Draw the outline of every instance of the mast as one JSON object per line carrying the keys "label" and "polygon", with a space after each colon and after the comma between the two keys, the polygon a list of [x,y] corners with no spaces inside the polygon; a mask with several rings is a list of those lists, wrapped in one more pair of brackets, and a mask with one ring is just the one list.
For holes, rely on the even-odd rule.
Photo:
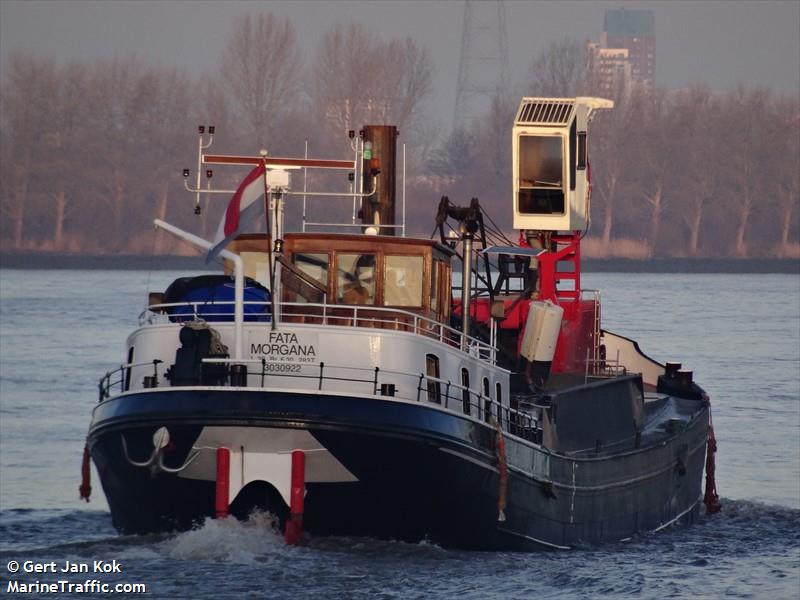
{"label": "mast", "polygon": [[[364,200],[361,212],[362,222],[365,226],[376,225],[396,225],[396,140],[398,133],[396,126],[380,125],[368,125],[363,128],[364,135],[363,166],[362,172],[364,189],[369,189],[377,172],[384,173],[378,183],[374,194]],[[395,227],[381,227],[378,232],[385,235],[396,235]]]}
{"label": "mast", "polygon": [[472,270],[472,254],[473,248],[474,230],[470,225],[471,221],[468,221],[463,224],[463,232],[462,237],[463,247],[462,270],[462,289],[461,298],[462,320],[462,340],[461,349],[467,351],[468,338],[471,330],[470,323],[471,317],[470,313]]}

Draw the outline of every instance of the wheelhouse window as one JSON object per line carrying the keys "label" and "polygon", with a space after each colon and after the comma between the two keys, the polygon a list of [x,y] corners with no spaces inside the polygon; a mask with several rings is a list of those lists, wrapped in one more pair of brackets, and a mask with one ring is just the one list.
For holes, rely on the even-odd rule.
{"label": "wheelhouse window", "polygon": [[[428,377],[427,386],[428,401],[441,404],[441,385],[439,381],[440,375],[439,361],[438,356],[431,354],[426,354],[426,372]],[[433,381],[429,378],[434,378],[438,381]]]}
{"label": "wheelhouse window", "polygon": [[269,275],[269,262],[266,253],[262,252],[254,252],[242,251],[239,253],[244,263],[245,276],[250,277],[266,287],[270,286]]}
{"label": "wheelhouse window", "polygon": [[561,136],[521,136],[519,140],[519,188],[518,209],[521,214],[564,214],[563,149],[563,142]]}
{"label": "wheelhouse window", "polygon": [[384,287],[384,304],[388,306],[422,307],[423,256],[408,256],[386,255],[385,260]]}
{"label": "wheelhouse window", "polygon": [[327,288],[329,261],[328,253],[295,253],[293,256],[293,262],[297,268],[309,277]]}
{"label": "wheelhouse window", "polygon": [[318,279],[310,276],[294,262],[288,262],[279,257],[279,261],[283,268],[281,270],[281,287],[283,300],[287,302],[308,303],[320,303],[324,302],[327,291],[327,285],[318,281]]}
{"label": "wheelhouse window", "polygon": [[342,303],[351,304],[375,305],[375,270],[376,262],[374,254],[337,253],[337,301]]}

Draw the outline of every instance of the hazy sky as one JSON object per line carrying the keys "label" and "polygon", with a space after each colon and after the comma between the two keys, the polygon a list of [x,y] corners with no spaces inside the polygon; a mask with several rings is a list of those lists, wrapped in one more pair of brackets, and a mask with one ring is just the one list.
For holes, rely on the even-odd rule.
{"label": "hazy sky", "polygon": [[[162,64],[183,66],[198,74],[217,63],[233,18],[248,12],[269,11],[291,18],[298,32],[300,45],[308,61],[312,60],[319,37],[333,24],[359,20],[386,38],[411,36],[429,48],[436,66],[434,108],[440,120],[448,123],[454,105],[463,18],[463,1],[392,0],[367,2],[326,0],[260,1],[126,0],[104,1],[70,0],[0,0],[0,59],[17,48],[77,61],[136,53],[140,58]],[[695,82],[705,82],[715,89],[728,89],[740,82],[749,85],[766,85],[779,92],[800,93],[800,0],[628,1],[585,0],[581,1],[505,1],[512,83],[519,95],[532,57],[549,44],[564,36],[600,40],[604,11],[609,8],[648,8],[656,14],[656,85],[679,87]]]}

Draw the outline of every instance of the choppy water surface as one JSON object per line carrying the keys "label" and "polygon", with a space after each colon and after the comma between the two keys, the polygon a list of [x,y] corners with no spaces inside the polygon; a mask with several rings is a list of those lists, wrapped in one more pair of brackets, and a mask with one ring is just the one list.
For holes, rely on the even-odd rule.
{"label": "choppy water surface", "polygon": [[[146,290],[162,291],[179,273],[126,271],[0,271],[0,594],[7,594],[9,582],[144,583],[151,598],[627,598],[798,598],[800,594],[800,279],[795,275],[709,275],[585,274],[583,285],[603,290],[603,326],[639,341],[642,348],[657,360],[680,360],[710,393],[718,442],[717,481],[724,505],[723,512],[688,529],[676,528],[604,547],[530,554],[453,552],[430,545],[347,538],[309,538],[303,546],[287,547],[271,528],[269,515],[254,515],[249,522],[209,521],[194,531],[160,536],[120,536],[113,530],[96,474],[92,502],[86,506],[77,500],[81,453],[99,377],[123,360],[123,344],[145,302]],[[117,561],[122,573],[8,573],[8,562],[64,565],[66,560],[93,569],[95,560]],[[81,593],[75,597],[108,597],[98,593]]]}

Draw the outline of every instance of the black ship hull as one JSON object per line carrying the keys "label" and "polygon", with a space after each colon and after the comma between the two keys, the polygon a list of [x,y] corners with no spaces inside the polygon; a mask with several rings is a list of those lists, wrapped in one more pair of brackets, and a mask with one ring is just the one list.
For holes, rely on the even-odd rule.
{"label": "black ship hull", "polygon": [[[89,433],[89,447],[110,506],[114,525],[125,534],[187,529],[214,514],[215,480],[186,478],[178,469],[189,459],[203,430],[217,428],[266,436],[290,430],[307,432],[354,477],[352,481],[307,481],[304,526],[313,535],[359,535],[410,541],[428,540],[446,547],[481,550],[555,548],[615,541],[697,517],[707,440],[708,408],[702,401],[679,401],[684,419],[676,430],[642,442],[640,447],[613,454],[577,457],[557,454],[536,443],[505,433],[502,451],[497,427],[430,404],[326,393],[231,389],[173,388],[124,394],[98,404]],[[245,486],[231,506],[231,513],[244,516],[253,506],[263,506],[284,519],[289,509],[271,484]],[[153,434],[165,426],[171,438],[160,463],[164,468],[143,465],[154,450]]]}

